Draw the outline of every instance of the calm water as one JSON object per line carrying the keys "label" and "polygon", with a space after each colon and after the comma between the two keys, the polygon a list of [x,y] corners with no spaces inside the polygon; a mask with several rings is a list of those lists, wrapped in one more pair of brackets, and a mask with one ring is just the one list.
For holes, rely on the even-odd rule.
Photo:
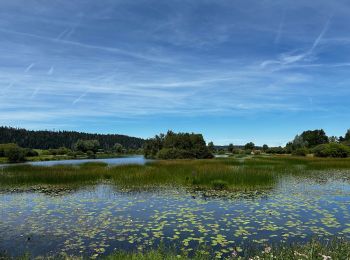
{"label": "calm water", "polygon": [[[142,165],[149,161],[142,156],[131,156],[129,157],[112,158],[98,159],[86,159],[64,160],[51,161],[29,162],[23,164],[28,164],[36,166],[44,166],[63,165],[76,165],[85,163],[90,162],[103,162],[113,166],[117,165],[132,164],[140,164]],[[5,167],[14,164],[5,164],[1,165],[0,163],[0,167]]]}
{"label": "calm water", "polygon": [[0,250],[5,251],[12,255],[19,255],[29,251],[33,256],[55,254],[62,252],[72,255],[91,255],[98,256],[111,253],[115,250],[142,250],[146,248],[156,247],[160,243],[167,245],[176,245],[179,250],[190,251],[200,245],[209,245],[213,250],[213,254],[219,256],[231,255],[233,248],[243,249],[252,244],[264,246],[265,244],[295,241],[305,241],[313,237],[327,237],[340,236],[350,238],[350,184],[344,177],[349,173],[336,173],[326,177],[302,179],[286,177],[271,191],[238,192],[229,194],[208,194],[177,189],[139,192],[121,191],[116,187],[105,184],[73,191],[50,193],[33,192],[13,193],[0,193]]}

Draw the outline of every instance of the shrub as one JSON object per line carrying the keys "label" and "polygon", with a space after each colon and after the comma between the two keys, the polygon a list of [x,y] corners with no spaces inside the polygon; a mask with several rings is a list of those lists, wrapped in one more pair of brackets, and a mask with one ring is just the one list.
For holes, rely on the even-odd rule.
{"label": "shrub", "polygon": [[14,148],[18,147],[18,145],[14,143],[10,143],[6,144],[0,144],[0,157],[6,157],[6,154],[8,150]]}
{"label": "shrub", "polygon": [[166,160],[169,159],[191,159],[196,158],[194,153],[189,152],[191,151],[182,150],[184,149],[168,148],[162,148],[157,154],[157,158],[160,159]]}
{"label": "shrub", "polygon": [[96,154],[100,146],[100,144],[98,140],[78,140],[76,144],[74,145],[76,149],[76,150],[84,152],[91,151]]}
{"label": "shrub", "polygon": [[334,143],[330,143],[328,144],[324,144],[316,146],[313,150],[314,155],[320,157],[330,157],[341,158],[345,158],[350,156],[350,148],[347,146],[342,144]]}
{"label": "shrub", "polygon": [[88,157],[88,158],[93,159],[97,158],[96,157],[95,153],[93,151],[89,150],[86,152],[86,153]]}
{"label": "shrub", "polygon": [[292,154],[292,155],[299,156],[306,156],[309,152],[309,150],[308,149],[304,147],[305,148],[299,148],[293,151]]}
{"label": "shrub", "polygon": [[245,149],[244,152],[244,154],[250,155],[252,152],[253,151],[249,149]]}
{"label": "shrub", "polygon": [[24,149],[17,146],[18,147],[13,147],[7,150],[5,155],[8,159],[9,162],[13,163],[24,162],[25,160],[25,151]]}
{"label": "shrub", "polygon": [[71,153],[71,150],[65,147],[61,147],[57,149],[50,149],[48,150],[48,154],[53,155],[65,155],[69,153],[70,151]]}
{"label": "shrub", "polygon": [[239,149],[233,149],[232,152],[232,154],[240,154],[241,152],[241,150]]}
{"label": "shrub", "polygon": [[272,147],[267,150],[266,153],[273,154],[285,154],[286,152],[286,150],[280,146],[278,147]]}
{"label": "shrub", "polygon": [[38,155],[40,154],[36,151],[32,149],[27,148],[26,150],[25,148],[25,156],[32,157],[40,156]]}

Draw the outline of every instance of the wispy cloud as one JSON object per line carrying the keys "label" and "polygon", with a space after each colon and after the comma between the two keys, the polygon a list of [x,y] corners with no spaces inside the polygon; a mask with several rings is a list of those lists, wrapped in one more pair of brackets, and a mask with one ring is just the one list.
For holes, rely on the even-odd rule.
{"label": "wispy cloud", "polygon": [[48,71],[47,73],[48,75],[52,75],[54,72],[54,67],[52,66]]}
{"label": "wispy cloud", "polygon": [[[339,0],[331,1],[321,0],[317,6],[312,2],[278,1],[255,1],[251,2],[213,1],[198,2],[186,1],[163,3],[159,1],[152,2],[152,8],[146,0],[136,4],[120,1],[92,2],[79,0],[67,3],[61,11],[55,1],[36,3],[36,8],[29,8],[34,1],[30,0],[20,5],[15,1],[6,1],[0,5],[4,14],[0,20],[0,52],[0,118],[4,123],[15,124],[23,122],[27,125],[70,125],[84,127],[94,121],[117,122],[118,126],[123,126],[123,122],[144,122],[153,130],[159,125],[165,127],[188,117],[188,128],[197,126],[194,119],[204,117],[221,117],[229,124],[239,117],[246,119],[245,123],[249,124],[265,114],[275,118],[288,118],[294,115],[338,114],[341,108],[348,106],[343,97],[350,97],[348,74],[350,48],[348,32],[344,26],[350,21],[346,11],[348,6]],[[339,105],[329,106],[336,99]],[[216,124],[208,122],[208,128]],[[335,15],[327,16],[330,11]]]}
{"label": "wispy cloud", "polygon": [[19,35],[49,41],[55,42],[68,45],[84,48],[112,53],[120,55],[124,55],[133,58],[150,61],[154,62],[158,62],[171,63],[172,61],[166,58],[157,58],[157,57],[140,54],[134,52],[123,50],[122,49],[109,47],[93,45],[74,41],[58,39],[48,37],[29,33],[11,30],[4,29],[0,28],[0,32]]}
{"label": "wispy cloud", "polygon": [[[290,53],[285,53],[281,54],[277,60],[267,60],[262,62],[260,66],[264,68],[269,65],[281,65],[283,66],[296,63],[300,61],[304,61],[309,58],[311,58],[315,50],[319,45],[327,31],[328,31],[332,17],[332,14],[329,19],[326,22],[321,32],[320,33],[313,42],[312,46],[307,51],[296,54],[295,55],[295,51],[294,51]],[[277,36],[279,38],[280,31]]]}
{"label": "wispy cloud", "polygon": [[35,66],[35,63],[32,63],[28,66],[27,66],[24,72],[27,73]]}

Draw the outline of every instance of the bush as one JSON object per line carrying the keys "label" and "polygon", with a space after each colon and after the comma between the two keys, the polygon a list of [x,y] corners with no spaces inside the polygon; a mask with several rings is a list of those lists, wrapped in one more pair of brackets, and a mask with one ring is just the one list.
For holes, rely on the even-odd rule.
{"label": "bush", "polygon": [[24,162],[25,160],[25,151],[24,149],[17,146],[18,147],[13,147],[7,150],[5,155],[8,159],[9,162],[12,163]]}
{"label": "bush", "polygon": [[88,157],[88,158],[93,159],[97,158],[96,157],[95,153],[93,151],[89,150],[86,152],[86,153]]}
{"label": "bush", "polygon": [[0,157],[6,157],[6,154],[8,150],[14,148],[18,147],[18,145],[14,143],[10,143],[6,144],[0,144]]}
{"label": "bush", "polygon": [[94,153],[97,153],[100,146],[100,144],[98,140],[78,140],[76,144],[74,145],[76,150],[78,151],[87,152],[90,150],[91,151]]}
{"label": "bush", "polygon": [[299,156],[307,156],[305,155],[309,154],[309,150],[308,149],[304,147],[305,148],[299,148],[293,151],[292,154],[292,155]]}
{"label": "bush", "polygon": [[350,148],[347,146],[342,144],[334,143],[330,143],[328,144],[324,144],[316,146],[313,150],[314,155],[320,157],[328,157],[341,158],[345,158],[350,156]]}
{"label": "bush", "polygon": [[233,149],[232,152],[232,154],[240,154],[241,152],[241,150],[239,149]]}
{"label": "bush", "polygon": [[250,155],[252,152],[253,151],[249,149],[245,149],[244,152],[244,154]]}
{"label": "bush", "polygon": [[69,153],[70,151],[71,153],[71,150],[65,147],[61,147],[57,149],[49,149],[48,152],[49,155],[65,155]]}
{"label": "bush", "polygon": [[285,154],[286,152],[286,150],[280,146],[278,147],[272,147],[267,150],[266,153],[271,154]]}
{"label": "bush", "polygon": [[196,158],[194,153],[192,153],[189,151],[187,151],[182,149],[170,148],[162,148],[157,154],[157,158],[160,159],[164,160],[171,159],[192,159]]}
{"label": "bush", "polygon": [[40,154],[36,151],[32,149],[27,148],[26,150],[25,148],[25,156],[32,157],[40,156],[38,155]]}

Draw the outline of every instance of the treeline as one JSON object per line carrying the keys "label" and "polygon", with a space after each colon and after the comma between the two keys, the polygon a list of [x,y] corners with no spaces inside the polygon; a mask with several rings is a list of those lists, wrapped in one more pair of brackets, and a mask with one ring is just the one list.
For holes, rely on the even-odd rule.
{"label": "treeline", "polygon": [[207,146],[202,135],[193,133],[176,133],[169,131],[165,135],[163,134],[157,135],[153,138],[147,140],[144,146],[144,154],[146,158],[161,159],[202,159],[213,158],[213,155],[210,150]]}
{"label": "treeline", "polygon": [[80,140],[98,140],[100,148],[106,151],[112,150],[117,143],[128,149],[138,149],[143,147],[145,141],[144,139],[115,134],[95,134],[72,131],[50,131],[46,130],[42,131],[35,131],[9,127],[0,127],[0,143],[15,143],[22,147],[36,149],[57,149],[61,147],[64,147],[72,149],[75,144]]}
{"label": "treeline", "polygon": [[[256,154],[260,153],[277,154],[291,154],[299,156],[305,156],[309,154],[312,154],[319,157],[336,157],[341,158],[350,157],[350,128],[344,136],[337,137],[335,136],[327,136],[323,129],[317,129],[315,130],[308,130],[303,132],[299,135],[296,135],[294,139],[287,143],[285,147],[280,146],[278,147],[270,147],[265,144],[261,147],[256,147],[251,141],[244,146],[235,146],[231,144],[223,148],[214,150],[216,153],[223,154],[226,152],[235,153],[244,153],[249,154],[253,153]],[[209,146],[216,147],[211,143],[209,143]]]}

